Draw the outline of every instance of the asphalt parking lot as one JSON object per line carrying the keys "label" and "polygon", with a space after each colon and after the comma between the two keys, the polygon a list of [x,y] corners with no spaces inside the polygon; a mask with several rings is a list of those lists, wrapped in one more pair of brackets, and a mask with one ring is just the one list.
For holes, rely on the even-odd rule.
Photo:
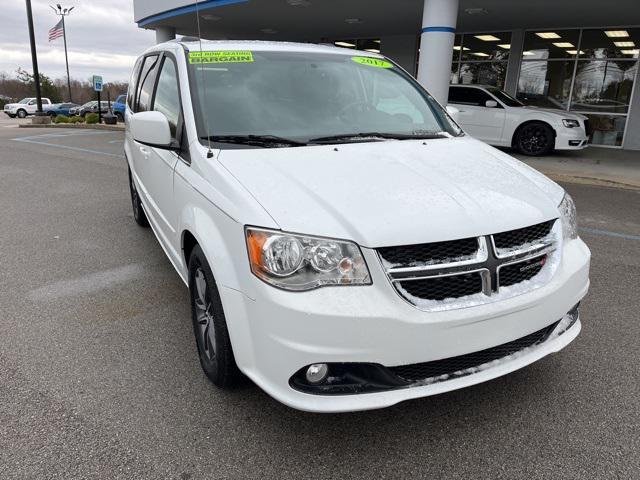
{"label": "asphalt parking lot", "polygon": [[563,351],[511,375],[464,390],[408,402],[380,411],[335,415],[308,414],[292,410],[271,399],[249,381],[225,393],[209,384],[198,365],[189,315],[187,292],[150,230],[137,227],[131,214],[121,132],[19,129],[3,119],[0,123],[0,420],[0,479],[79,478],[191,479],[218,478],[318,478],[622,479],[640,478],[640,192],[583,185],[564,185],[576,200],[583,237],[592,250],[592,289],[582,308],[583,333]]}

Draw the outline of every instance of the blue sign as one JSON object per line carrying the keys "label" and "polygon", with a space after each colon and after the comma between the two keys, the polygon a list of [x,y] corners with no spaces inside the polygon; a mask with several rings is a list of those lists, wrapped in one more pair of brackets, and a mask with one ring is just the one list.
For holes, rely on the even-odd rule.
{"label": "blue sign", "polygon": [[103,80],[101,76],[95,75],[93,77],[93,85],[94,91],[98,92],[102,92],[103,90]]}

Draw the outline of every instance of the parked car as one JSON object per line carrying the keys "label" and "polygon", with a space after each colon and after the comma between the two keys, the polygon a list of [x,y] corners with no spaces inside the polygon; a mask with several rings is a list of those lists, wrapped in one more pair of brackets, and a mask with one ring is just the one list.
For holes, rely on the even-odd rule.
{"label": "parked car", "polygon": [[389,59],[375,53],[308,44],[218,41],[184,42],[157,44],[136,60],[126,108],[125,149],[134,219],[140,226],[150,226],[182,280],[189,288],[191,315],[199,359],[207,378],[220,387],[229,386],[241,371],[278,401],[306,411],[332,412],[374,409],[487,381],[521,368],[567,346],[580,333],[579,304],[589,288],[590,251],[577,235],[575,205],[562,187],[508,155],[465,134],[440,105],[410,76]]}
{"label": "parked car", "polygon": [[554,150],[578,150],[588,146],[587,125],[588,120],[586,116],[561,110],[537,108],[528,106],[496,87],[477,85],[450,85],[448,104],[457,109],[456,118],[466,132],[478,139],[495,146],[513,147],[525,155],[537,156],[549,154]]}
{"label": "parked car", "polygon": [[[73,108],[69,110],[70,115],[77,115],[83,117],[90,113],[98,113],[98,101],[90,101],[81,106]],[[106,114],[109,110],[110,105],[108,101],[101,101],[101,113]]]}
{"label": "parked car", "polygon": [[114,114],[120,122],[124,122],[126,106],[126,94],[118,96],[113,104],[113,112]]}
{"label": "parked car", "polygon": [[[37,99],[34,97],[29,97],[21,100],[17,103],[9,103],[4,106],[4,113],[11,118],[16,118],[14,117],[23,118],[35,114],[37,110]],[[46,111],[52,104],[49,98],[41,98],[43,111]]]}
{"label": "parked car", "polygon": [[61,103],[57,104],[53,104],[47,111],[50,116],[54,117],[58,115],[64,115],[69,116],[71,109],[79,107],[79,105],[72,103]]}

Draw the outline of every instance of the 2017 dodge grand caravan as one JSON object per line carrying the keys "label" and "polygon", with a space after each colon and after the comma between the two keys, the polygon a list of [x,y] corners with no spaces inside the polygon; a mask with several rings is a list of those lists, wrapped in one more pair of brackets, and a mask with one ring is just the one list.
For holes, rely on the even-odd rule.
{"label": "2017 dodge grand caravan", "polygon": [[125,152],[128,163],[132,204],[136,223],[151,228],[190,292],[192,321],[199,359],[206,375],[217,385],[225,388],[241,371],[277,400],[300,410],[327,412],[373,409],[486,381],[518,369],[568,345],[582,329],[577,309],[588,288],[590,251],[577,235],[574,203],[559,185],[507,155],[464,134],[446,111],[410,76],[389,59],[373,53],[305,44],[253,42],[171,42],[149,48],[136,62],[127,99]]}

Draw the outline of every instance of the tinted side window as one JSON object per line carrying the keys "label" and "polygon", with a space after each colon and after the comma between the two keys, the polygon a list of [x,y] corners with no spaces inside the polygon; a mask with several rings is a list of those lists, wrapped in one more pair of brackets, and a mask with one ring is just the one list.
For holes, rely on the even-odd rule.
{"label": "tinted side window", "polygon": [[138,87],[136,112],[146,111],[150,110],[152,96],[155,78],[156,68],[155,68],[158,62],[158,55],[153,55],[145,58],[141,71]]}
{"label": "tinted side window", "polygon": [[453,104],[458,104],[476,106],[485,106],[485,102],[488,100],[494,100],[487,94],[480,89],[457,87],[451,87],[449,91],[449,102]]}
{"label": "tinted side window", "polygon": [[127,97],[127,103],[129,108],[133,110],[134,104],[135,93],[137,85],[138,76],[142,62],[142,58],[138,58],[134,66],[131,77],[129,83]]}
{"label": "tinted side window", "polygon": [[153,110],[163,113],[169,121],[172,136],[175,138],[181,111],[180,104],[180,99],[178,83],[177,70],[174,62],[170,57],[165,57],[159,77],[154,101]]}

